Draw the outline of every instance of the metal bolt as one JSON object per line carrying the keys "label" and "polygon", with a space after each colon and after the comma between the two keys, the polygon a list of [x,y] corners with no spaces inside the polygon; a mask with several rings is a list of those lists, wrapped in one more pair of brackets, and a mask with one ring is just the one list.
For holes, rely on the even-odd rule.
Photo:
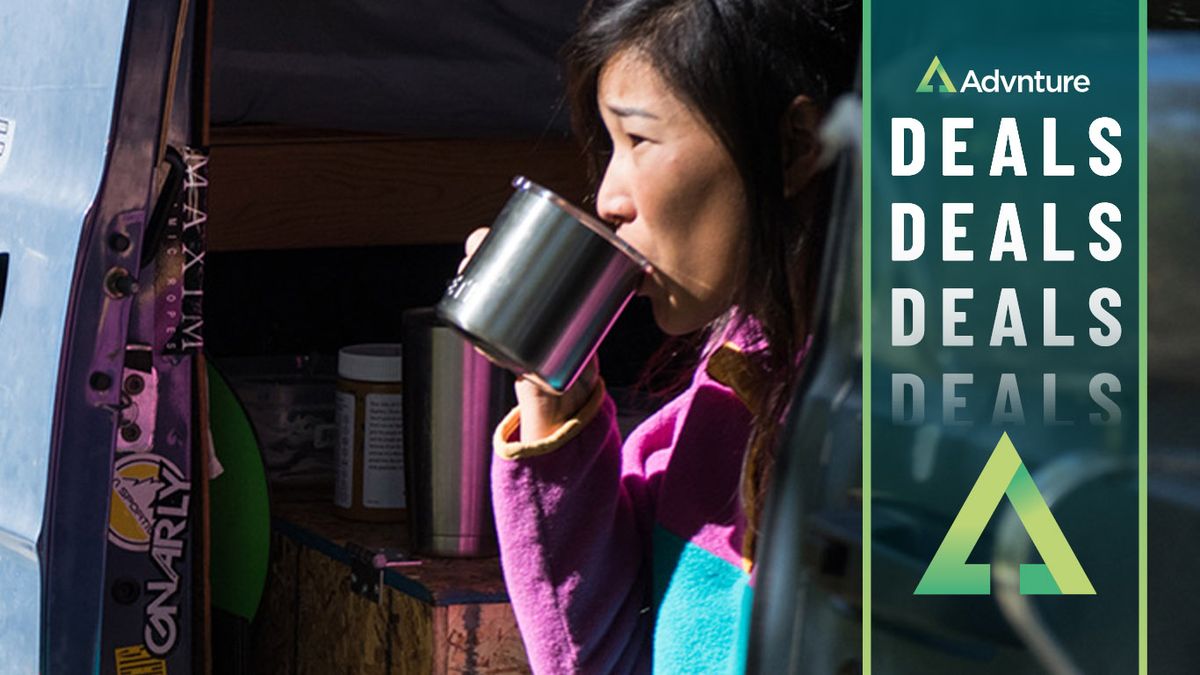
{"label": "metal bolt", "polygon": [[140,375],[132,374],[124,381],[124,391],[132,396],[135,396],[141,393],[145,387],[144,379]]}
{"label": "metal bolt", "polygon": [[92,389],[99,391],[106,391],[113,385],[112,377],[108,373],[97,371],[90,376],[89,383]]}
{"label": "metal bolt", "polygon": [[108,274],[106,280],[106,288],[110,295],[118,298],[130,296],[136,294],[139,289],[138,283],[125,268],[114,268]]}
{"label": "metal bolt", "polygon": [[140,593],[138,585],[135,581],[123,578],[116,581],[113,585],[111,591],[113,599],[118,603],[126,605],[131,604],[136,601]]}
{"label": "metal bolt", "polygon": [[109,239],[109,244],[112,249],[118,252],[123,253],[129,249],[131,245],[131,241],[128,236],[121,233],[113,233]]}
{"label": "metal bolt", "polygon": [[121,436],[124,441],[130,444],[140,438],[141,430],[139,426],[135,423],[131,423],[122,427],[121,428]]}

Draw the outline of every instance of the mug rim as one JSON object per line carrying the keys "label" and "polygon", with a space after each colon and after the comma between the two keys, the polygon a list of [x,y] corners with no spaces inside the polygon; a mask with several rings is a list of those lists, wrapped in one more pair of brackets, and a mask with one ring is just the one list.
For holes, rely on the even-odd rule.
{"label": "mug rim", "polygon": [[537,183],[522,175],[513,177],[512,185],[516,189],[526,191],[548,200],[558,207],[563,210],[611,244],[630,259],[647,273],[652,272],[654,268],[647,258],[634,248],[629,243],[617,236],[613,230],[605,225],[597,218],[589,214],[551,190]]}

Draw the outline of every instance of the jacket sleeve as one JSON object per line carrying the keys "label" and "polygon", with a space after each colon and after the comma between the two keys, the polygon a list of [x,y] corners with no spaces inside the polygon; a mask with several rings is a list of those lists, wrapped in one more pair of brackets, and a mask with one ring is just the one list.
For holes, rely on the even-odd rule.
{"label": "jacket sleeve", "polygon": [[637,445],[650,434],[638,434],[624,451],[616,422],[615,405],[601,384],[577,417],[563,425],[549,438],[532,444],[514,441],[520,425],[516,409],[497,428],[492,473],[493,502],[506,583],[534,673],[580,673],[649,672],[653,618],[650,608],[649,527],[652,490],[644,468],[648,449]]}

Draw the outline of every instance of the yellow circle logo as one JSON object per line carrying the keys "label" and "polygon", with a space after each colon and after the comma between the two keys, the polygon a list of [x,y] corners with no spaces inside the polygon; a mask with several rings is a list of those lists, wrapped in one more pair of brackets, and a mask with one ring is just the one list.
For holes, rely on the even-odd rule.
{"label": "yellow circle logo", "polygon": [[116,464],[112,481],[109,538],[110,542],[124,549],[132,551],[145,551],[149,549],[156,517],[158,494],[169,483],[176,484],[184,480],[178,468],[168,460],[160,456],[134,454],[120,459]]}

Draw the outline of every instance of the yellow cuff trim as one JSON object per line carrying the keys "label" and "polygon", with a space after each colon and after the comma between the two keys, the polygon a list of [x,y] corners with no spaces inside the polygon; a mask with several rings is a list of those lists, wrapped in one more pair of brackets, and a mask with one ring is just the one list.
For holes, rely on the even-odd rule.
{"label": "yellow cuff trim", "polygon": [[561,424],[552,434],[540,440],[525,442],[512,439],[518,436],[520,425],[520,416],[519,407],[515,407],[498,425],[493,438],[494,453],[502,459],[512,460],[538,456],[550,453],[560,448],[576,436],[596,416],[604,401],[606,389],[602,380],[598,380],[597,385],[588,401],[575,416]]}
{"label": "yellow cuff trim", "polygon": [[733,342],[725,342],[711,355],[706,366],[707,374],[716,381],[732,389],[740,401],[754,414],[758,411],[765,393],[761,370],[754,364],[749,355],[745,353]]}

